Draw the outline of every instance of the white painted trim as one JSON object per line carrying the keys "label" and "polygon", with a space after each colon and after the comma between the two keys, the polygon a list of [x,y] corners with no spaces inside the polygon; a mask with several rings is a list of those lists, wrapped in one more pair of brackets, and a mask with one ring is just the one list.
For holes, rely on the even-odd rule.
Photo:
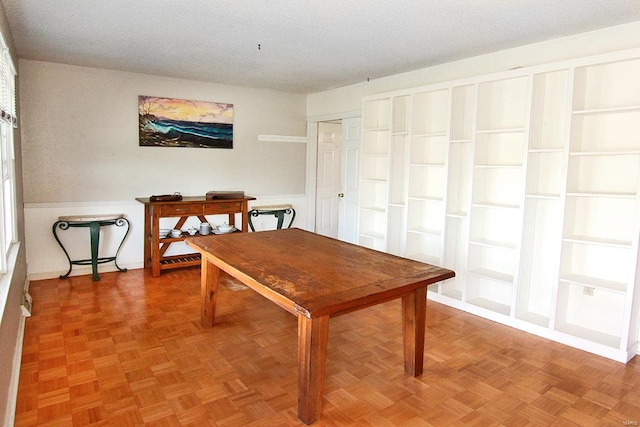
{"label": "white painted trim", "polygon": [[317,116],[307,118],[307,134],[308,142],[307,146],[306,167],[307,172],[306,177],[306,187],[308,210],[307,214],[308,222],[307,230],[315,232],[316,226],[316,188],[317,184],[316,180],[317,176],[317,134],[318,122],[326,121],[339,120],[357,117],[361,117],[362,113],[360,109],[354,111]]}
{"label": "white painted trim", "polygon": [[318,126],[316,122],[307,122],[307,133],[309,142],[307,143],[306,158],[306,186],[305,190],[308,198],[307,201],[307,230],[315,232],[316,202],[316,194],[317,154],[317,130]]}
{"label": "white painted trim", "polygon": [[255,204],[262,204],[262,200],[284,199],[284,198],[289,199],[303,199],[307,197],[306,194],[300,193],[298,194],[284,194],[274,195],[254,196],[257,200],[251,200],[248,204],[249,208]]}
{"label": "white painted trim", "polygon": [[105,201],[83,202],[51,202],[29,203],[24,203],[24,209],[58,208],[69,208],[82,207],[91,208],[105,206],[141,206],[140,202],[133,200],[127,200],[125,201]]}
{"label": "white painted trim", "polygon": [[0,275],[0,324],[5,311],[9,292],[13,274],[16,265],[17,257],[20,248],[21,242],[15,242],[10,248],[8,257],[7,262],[7,273]]}
{"label": "white painted trim", "polygon": [[317,122],[337,120],[360,117],[362,114],[362,110],[355,110],[341,113],[328,114],[316,116],[312,116],[307,118],[307,122]]}
{"label": "white painted trim", "polygon": [[26,320],[25,316],[21,316],[19,327],[17,331],[18,335],[14,354],[12,374],[8,392],[6,411],[4,418],[4,426],[14,426],[15,414],[17,403],[17,398],[19,379],[21,367],[21,359],[23,346],[24,334]]}
{"label": "white painted trim", "polygon": [[258,135],[258,141],[265,142],[285,142],[304,143],[308,143],[308,138],[303,136],[298,136],[276,135]]}

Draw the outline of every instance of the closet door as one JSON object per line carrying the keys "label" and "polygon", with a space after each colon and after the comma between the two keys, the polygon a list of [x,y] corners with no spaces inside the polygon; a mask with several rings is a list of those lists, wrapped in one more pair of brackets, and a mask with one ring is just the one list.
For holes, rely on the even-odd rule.
{"label": "closet door", "polygon": [[635,342],[637,336],[638,314],[638,292],[636,288],[639,232],[638,181],[640,174],[640,59],[583,66],[575,69],[574,86],[563,236],[555,330],[608,347],[627,351]]}
{"label": "closet door", "polygon": [[524,162],[527,152],[526,128],[528,123],[529,105],[529,77],[523,76],[480,83],[478,91],[478,106],[474,154],[472,200],[470,218],[468,269],[466,300],[470,304],[505,315],[510,315],[517,281],[525,178]]}

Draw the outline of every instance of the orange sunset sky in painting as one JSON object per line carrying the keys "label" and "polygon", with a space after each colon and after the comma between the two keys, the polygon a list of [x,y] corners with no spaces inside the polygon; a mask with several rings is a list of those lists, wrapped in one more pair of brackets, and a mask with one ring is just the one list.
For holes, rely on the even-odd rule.
{"label": "orange sunset sky in painting", "polygon": [[179,120],[195,122],[212,123],[233,123],[233,104],[220,103],[201,101],[195,101],[165,98],[145,96],[139,96],[139,112],[143,115],[142,106],[144,102],[148,107],[148,112],[158,117],[173,120]]}

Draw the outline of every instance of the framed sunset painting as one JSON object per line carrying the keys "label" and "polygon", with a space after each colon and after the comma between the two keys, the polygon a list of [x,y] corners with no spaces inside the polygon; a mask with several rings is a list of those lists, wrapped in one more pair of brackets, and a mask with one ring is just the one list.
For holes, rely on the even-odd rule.
{"label": "framed sunset painting", "polygon": [[234,111],[233,104],[165,98],[148,96],[138,96],[139,125],[139,146],[171,147],[222,148],[233,149],[233,119]]}

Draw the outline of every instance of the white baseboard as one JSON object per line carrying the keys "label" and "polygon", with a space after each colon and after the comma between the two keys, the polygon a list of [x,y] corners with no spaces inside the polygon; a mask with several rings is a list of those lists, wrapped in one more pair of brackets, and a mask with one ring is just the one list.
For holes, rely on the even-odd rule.
{"label": "white baseboard", "polygon": [[[33,273],[29,273],[30,280],[43,280],[59,278],[59,276],[65,274],[68,270],[60,271],[56,271]],[[84,275],[92,275],[92,270],[91,266],[80,266],[74,265],[69,277]],[[140,269],[144,268],[144,264],[141,261],[136,263],[122,264],[118,263],[119,266],[128,270]],[[101,264],[98,269],[99,273],[104,273],[118,271],[118,269],[112,264]]]}
{"label": "white baseboard", "polygon": [[[15,415],[17,403],[17,397],[19,380],[21,368],[21,362],[26,318],[21,316],[17,333],[16,347],[14,352],[12,373],[8,393],[6,411],[4,415],[4,426],[13,426],[15,421]],[[29,279],[27,276],[25,285],[25,289],[28,289],[29,285]]]}

